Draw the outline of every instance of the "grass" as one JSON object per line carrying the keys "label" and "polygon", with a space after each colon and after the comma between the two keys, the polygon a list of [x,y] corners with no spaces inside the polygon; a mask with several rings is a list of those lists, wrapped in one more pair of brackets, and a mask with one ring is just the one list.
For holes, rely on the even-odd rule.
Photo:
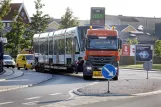
{"label": "grass", "polygon": [[[143,69],[143,64],[138,64],[134,65],[126,65],[120,66],[120,68],[124,68],[135,69]],[[153,64],[153,66],[152,70],[161,70],[161,64]]]}

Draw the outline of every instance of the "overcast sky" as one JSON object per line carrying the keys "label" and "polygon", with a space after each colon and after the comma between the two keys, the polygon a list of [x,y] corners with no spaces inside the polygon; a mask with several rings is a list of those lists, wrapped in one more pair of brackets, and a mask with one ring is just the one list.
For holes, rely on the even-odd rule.
{"label": "overcast sky", "polygon": [[[73,10],[74,14],[74,16],[79,18],[80,19],[89,19],[90,17],[90,7],[105,7],[106,9],[106,14],[115,15],[135,16],[156,17],[161,17],[161,11],[160,13],[161,7],[161,1],[159,0],[42,0],[42,4],[43,2],[45,5],[44,9],[43,7],[43,12],[48,14],[52,17],[56,18],[60,18],[65,12],[66,7],[68,7],[68,6]],[[34,0],[12,0],[12,2],[17,3],[21,3],[24,1],[25,6],[30,16],[34,13],[35,9],[34,4]]]}

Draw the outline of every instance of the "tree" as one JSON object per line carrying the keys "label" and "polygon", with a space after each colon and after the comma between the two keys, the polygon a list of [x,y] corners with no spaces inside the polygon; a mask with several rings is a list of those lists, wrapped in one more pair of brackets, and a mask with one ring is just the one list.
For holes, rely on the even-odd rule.
{"label": "tree", "polygon": [[43,15],[43,12],[41,10],[45,5],[41,3],[41,0],[37,0],[33,2],[35,3],[36,14],[33,14],[33,17],[31,18],[32,20],[31,25],[31,29],[34,35],[36,33],[44,32],[48,25],[48,21],[50,18],[48,14]]}
{"label": "tree", "polygon": [[127,43],[128,44],[132,45],[133,44],[138,44],[138,40],[136,38],[132,39],[128,38]]}
{"label": "tree", "polygon": [[73,17],[73,13],[69,7],[67,7],[65,15],[64,14],[61,18],[60,25],[60,29],[62,29],[70,27],[78,26],[79,24],[79,23],[76,18]]}
{"label": "tree", "polygon": [[161,57],[161,40],[157,40],[155,43],[154,49],[156,56],[157,56]]}
{"label": "tree", "polygon": [[13,57],[14,57],[19,53],[17,52],[21,50],[23,45],[27,43],[26,37],[25,39],[23,36],[26,30],[26,25],[23,21],[23,20],[17,11],[16,12],[15,10],[13,19],[15,19],[15,17],[17,17],[11,25],[11,29],[12,27],[11,31],[6,34],[6,35],[8,42],[10,43],[5,46],[6,47],[6,51],[7,50],[10,52]]}
{"label": "tree", "polygon": [[[5,1],[1,1],[0,4],[0,20],[3,20],[2,19],[3,17],[7,15],[10,11],[10,6],[11,0],[3,0]],[[0,31],[3,27],[3,25],[1,21],[0,21]]]}

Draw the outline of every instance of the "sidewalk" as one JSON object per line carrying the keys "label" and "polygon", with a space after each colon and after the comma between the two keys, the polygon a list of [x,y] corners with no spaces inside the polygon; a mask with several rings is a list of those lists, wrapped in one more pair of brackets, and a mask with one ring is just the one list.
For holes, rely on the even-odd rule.
{"label": "sidewalk", "polygon": [[[25,71],[25,75],[21,70],[13,69],[7,69],[6,67],[5,71],[7,71],[1,75],[0,76],[0,92],[7,91],[15,90],[17,89],[31,87],[47,81],[51,79],[52,79],[52,75],[50,74],[39,73],[35,72],[31,72]],[[40,78],[37,78],[38,77]]]}
{"label": "sidewalk", "polygon": [[22,71],[14,72],[17,70],[8,69],[4,68],[5,71],[3,71],[5,72],[0,75],[0,92],[5,91],[6,91],[18,88],[19,87],[21,86],[10,84],[9,81],[11,79],[13,79],[18,77],[23,76],[24,73]]}
{"label": "sidewalk", "polygon": [[6,78],[8,77],[6,76],[9,76],[13,74],[15,72],[12,70],[6,70],[4,67],[4,71],[5,72],[1,73],[0,78],[0,80]]}

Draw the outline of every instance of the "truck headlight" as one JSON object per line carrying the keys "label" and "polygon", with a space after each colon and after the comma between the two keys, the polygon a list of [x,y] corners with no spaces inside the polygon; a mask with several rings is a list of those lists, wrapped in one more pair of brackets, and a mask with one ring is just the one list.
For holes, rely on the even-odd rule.
{"label": "truck headlight", "polygon": [[89,67],[88,65],[87,70],[92,70],[92,67]]}

